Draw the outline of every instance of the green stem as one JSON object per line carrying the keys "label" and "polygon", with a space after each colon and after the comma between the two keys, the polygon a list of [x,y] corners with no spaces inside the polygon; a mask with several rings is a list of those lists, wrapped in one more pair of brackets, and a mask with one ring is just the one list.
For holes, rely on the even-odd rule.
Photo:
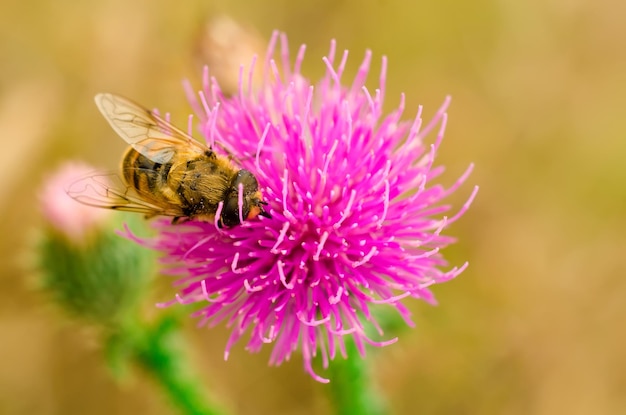
{"label": "green stem", "polygon": [[149,373],[162,387],[170,399],[179,409],[181,414],[190,415],[221,415],[226,414],[225,410],[214,403],[203,389],[203,383],[192,371],[192,365],[187,356],[182,343],[177,320],[171,317],[166,317],[154,327],[148,327],[144,325],[135,326],[124,331],[127,336],[125,341],[131,341],[132,354],[141,367]]}
{"label": "green stem", "polygon": [[384,400],[372,383],[370,375],[370,369],[366,360],[362,359],[359,354],[354,344],[351,340],[346,346],[348,358],[344,360],[336,360],[330,365],[331,377],[331,381],[329,385],[329,390],[330,396],[335,408],[335,413],[339,415],[383,415],[387,413],[387,409]]}

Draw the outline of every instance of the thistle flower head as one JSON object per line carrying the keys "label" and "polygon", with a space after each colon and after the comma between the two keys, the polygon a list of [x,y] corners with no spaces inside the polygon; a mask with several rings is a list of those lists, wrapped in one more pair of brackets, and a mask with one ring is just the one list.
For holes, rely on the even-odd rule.
{"label": "thistle flower head", "polygon": [[[77,202],[66,193],[68,186],[77,179],[94,170],[84,163],[71,162],[64,165],[47,179],[40,194],[41,209],[48,226],[44,228],[35,253],[42,284],[55,301],[71,314],[92,322],[106,325],[117,324],[133,315],[140,304],[153,272],[154,254],[142,247],[109,231],[113,219],[106,210],[94,209]],[[133,220],[135,226],[141,226],[139,219],[131,216],[126,219]]]}
{"label": "thistle flower head", "polygon": [[[377,341],[368,337],[371,327],[383,334],[372,312],[375,307],[394,307],[410,326],[410,313],[401,301],[409,297],[435,302],[429,286],[455,278],[467,265],[447,270],[440,249],[453,241],[442,232],[468,209],[475,190],[466,204],[451,217],[445,216],[449,208],[440,202],[457,189],[469,174],[469,170],[448,190],[434,182],[444,169],[433,165],[445,129],[448,97],[431,121],[423,127],[420,108],[413,121],[403,122],[404,95],[397,109],[385,115],[383,109],[387,63],[383,57],[378,89],[373,92],[364,87],[372,54],[368,51],[354,79],[345,85],[343,78],[348,53],[337,56],[334,40],[323,62],[327,73],[315,86],[300,73],[305,47],[300,47],[292,67],[289,57],[286,36],[274,34],[263,67],[263,83],[256,88],[248,82],[256,71],[254,61],[248,73],[240,70],[239,93],[229,97],[221,92],[218,82],[205,71],[199,95],[187,84],[188,98],[201,121],[200,128],[210,147],[224,146],[244,168],[255,174],[272,218],[259,217],[230,228],[219,228],[216,223],[193,221],[171,226],[169,219],[156,220],[157,237],[137,240],[162,252],[169,273],[178,276],[179,292],[171,303],[198,303],[202,306],[195,314],[203,325],[225,322],[233,329],[224,356],[245,335],[249,351],[258,351],[265,344],[272,345],[271,364],[281,364],[297,349],[301,350],[306,371],[319,381],[327,381],[313,371],[311,360],[319,353],[325,368],[338,352],[345,355],[346,335],[352,338],[362,356],[367,343],[378,346],[390,344],[396,339]],[[276,43],[280,42],[280,64],[273,60]],[[434,131],[433,144],[425,144],[423,137]]]}
{"label": "thistle flower head", "polygon": [[66,189],[78,178],[93,172],[93,168],[82,162],[68,162],[63,165],[46,180],[39,194],[40,203],[43,216],[51,227],[75,243],[81,243],[90,232],[105,222],[110,212],[103,209],[94,209],[88,206],[78,203],[68,195]]}

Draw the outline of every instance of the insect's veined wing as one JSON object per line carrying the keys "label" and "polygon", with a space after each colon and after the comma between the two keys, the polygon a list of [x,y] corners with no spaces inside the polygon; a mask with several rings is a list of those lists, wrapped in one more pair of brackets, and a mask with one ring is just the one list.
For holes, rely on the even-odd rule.
{"label": "insect's veined wing", "polygon": [[153,162],[164,164],[169,162],[181,145],[201,153],[207,150],[204,146],[183,131],[158,116],[153,112],[126,98],[108,93],[103,93],[95,95],[95,101],[98,108],[114,130],[119,135],[135,150]]}
{"label": "insect's veined wing", "polygon": [[182,211],[174,207],[161,207],[147,202],[134,194],[132,189],[127,186],[117,174],[113,173],[94,173],[83,177],[70,184],[66,190],[68,195],[77,201],[86,205],[103,208],[141,213],[151,216],[161,215],[164,216],[184,216]]}

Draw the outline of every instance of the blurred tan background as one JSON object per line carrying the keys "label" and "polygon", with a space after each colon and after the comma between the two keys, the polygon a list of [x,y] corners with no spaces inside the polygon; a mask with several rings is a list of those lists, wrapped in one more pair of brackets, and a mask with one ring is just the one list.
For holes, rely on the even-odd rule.
{"label": "blurred tan background", "polygon": [[[407,93],[407,116],[424,103],[426,116],[432,115],[447,93],[453,96],[447,133],[439,159],[448,169],[443,181],[450,185],[470,161],[476,163],[475,173],[452,200],[459,207],[476,183],[482,188],[469,214],[449,229],[461,242],[445,252],[453,265],[469,259],[471,267],[457,280],[434,288],[441,306],[411,302],[418,328],[405,332],[400,342],[375,354],[377,380],[395,414],[626,414],[626,163],[626,3],[617,0],[437,1],[247,1],[104,0],[100,1],[3,0],[0,6],[0,156],[2,234],[0,244],[0,414],[175,414],[160,390],[139,373],[122,388],[112,381],[103,364],[95,333],[68,319],[34,290],[27,252],[41,223],[34,193],[43,176],[64,160],[80,158],[105,168],[115,168],[124,146],[105,125],[91,100],[96,91],[116,92],[174,113],[174,120],[184,120],[188,110],[180,82],[184,77],[199,78],[198,52],[205,23],[218,14],[229,15],[267,39],[274,28],[286,31],[293,49],[303,42],[308,45],[305,73],[316,79],[323,71],[322,58],[332,37],[351,52],[350,67],[353,73],[367,47],[373,50],[376,71],[383,53],[389,57],[387,108],[392,109],[401,91]],[[190,320],[187,333],[194,343],[193,357],[210,388],[232,409],[233,414],[320,414],[330,410],[324,386],[311,380],[302,370],[299,356],[279,368],[266,368],[269,352],[251,356],[236,346],[228,363],[221,360],[227,333],[224,329],[196,330]]]}

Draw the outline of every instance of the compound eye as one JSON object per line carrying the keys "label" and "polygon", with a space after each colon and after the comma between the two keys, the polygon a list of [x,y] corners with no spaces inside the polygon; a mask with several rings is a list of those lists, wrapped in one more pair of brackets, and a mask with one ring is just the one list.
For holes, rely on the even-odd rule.
{"label": "compound eye", "polygon": [[[228,198],[225,202],[222,210],[221,217],[221,221],[224,225],[229,227],[234,226],[240,224],[239,205],[239,199],[237,195]],[[242,202],[242,206],[241,219],[246,220],[250,211],[249,206],[245,199]]]}
{"label": "compound eye", "polygon": [[258,182],[256,178],[252,173],[247,170],[241,169],[237,174],[235,178],[232,186],[234,189],[238,189],[239,184],[243,184],[244,194],[251,194],[256,192],[258,188]]}

